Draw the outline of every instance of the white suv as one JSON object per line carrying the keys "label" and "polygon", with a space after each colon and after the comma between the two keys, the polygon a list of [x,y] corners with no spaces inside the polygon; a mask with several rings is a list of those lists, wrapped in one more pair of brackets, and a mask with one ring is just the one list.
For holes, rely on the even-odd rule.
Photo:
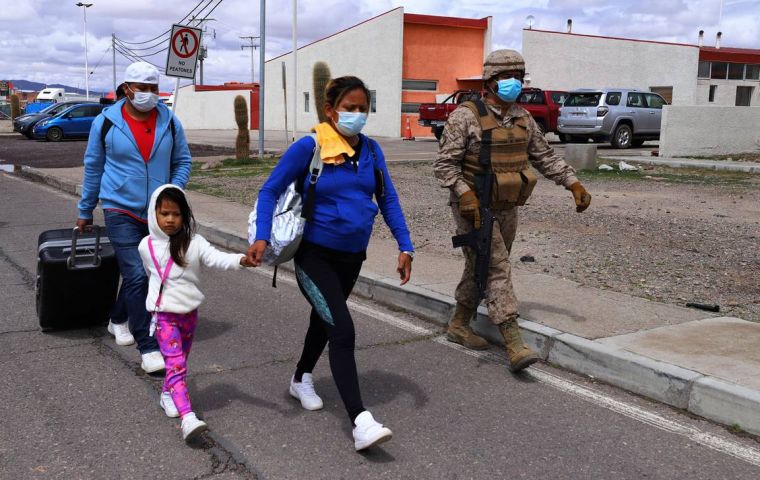
{"label": "white suv", "polygon": [[667,103],[663,98],[654,93],[630,89],[601,89],[599,90],[578,90],[570,92],[561,108],[558,123],[558,129],[568,142],[601,141],[610,141],[615,148],[627,148],[641,146],[645,140],[659,140],[662,108]]}

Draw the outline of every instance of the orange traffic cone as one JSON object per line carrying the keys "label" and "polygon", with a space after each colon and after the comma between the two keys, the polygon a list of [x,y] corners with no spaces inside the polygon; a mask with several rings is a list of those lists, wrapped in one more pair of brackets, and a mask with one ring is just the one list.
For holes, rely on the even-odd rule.
{"label": "orange traffic cone", "polygon": [[405,134],[403,138],[403,140],[415,141],[415,137],[412,135],[410,122],[409,117],[406,117],[406,121]]}

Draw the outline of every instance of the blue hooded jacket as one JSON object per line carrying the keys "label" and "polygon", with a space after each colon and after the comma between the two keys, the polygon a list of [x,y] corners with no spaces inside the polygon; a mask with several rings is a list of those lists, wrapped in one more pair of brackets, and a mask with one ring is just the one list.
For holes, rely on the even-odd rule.
{"label": "blue hooded jacket", "polygon": [[[144,161],[128,125],[123,117],[122,110],[126,98],[104,110],[93,122],[84,158],[84,176],[81,200],[78,204],[79,218],[92,220],[92,213],[100,199],[103,208],[121,210],[144,220],[148,218],[148,206],[152,192],[161,185],[169,183],[185,188],[191,172],[191,156],[181,123],[166,106],[159,103],[154,143],[148,163]],[[105,151],[101,136],[105,117],[113,123],[105,138]],[[175,134],[173,138],[169,121],[175,122]]]}

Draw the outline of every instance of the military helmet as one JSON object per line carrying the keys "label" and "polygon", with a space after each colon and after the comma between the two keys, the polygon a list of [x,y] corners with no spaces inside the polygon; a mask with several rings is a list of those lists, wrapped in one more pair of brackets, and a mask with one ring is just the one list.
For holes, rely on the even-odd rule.
{"label": "military helmet", "polygon": [[492,52],[487,56],[484,62],[483,73],[482,79],[485,81],[489,80],[500,73],[507,71],[518,71],[525,72],[525,63],[521,54],[515,50],[507,49],[500,49]]}

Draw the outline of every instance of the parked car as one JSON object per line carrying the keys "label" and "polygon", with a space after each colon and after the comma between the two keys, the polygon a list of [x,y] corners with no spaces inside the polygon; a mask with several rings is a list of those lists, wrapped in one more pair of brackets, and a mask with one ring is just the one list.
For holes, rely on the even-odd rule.
{"label": "parked car", "polygon": [[481,93],[473,90],[458,90],[439,103],[424,103],[420,105],[418,110],[419,114],[418,125],[427,127],[431,127],[432,132],[439,141],[445,124],[450,113],[454,111],[461,103],[474,98],[480,98]]}
{"label": "parked car", "polygon": [[558,129],[559,110],[566,98],[568,93],[564,91],[543,90],[539,88],[524,88],[518,98],[517,103],[531,114],[543,133],[553,132],[560,135],[560,140],[564,140],[564,135],[559,134]]}
{"label": "parked car", "polygon": [[37,138],[44,138],[50,141],[59,141],[65,138],[88,138],[91,125],[96,116],[99,115],[105,106],[98,103],[83,103],[77,105],[71,106],[55,116],[40,121],[34,128],[34,136]]}
{"label": "parked car", "polygon": [[570,92],[560,111],[559,122],[559,132],[566,136],[567,141],[575,142],[594,141],[610,141],[614,147],[622,149],[641,146],[645,140],[659,140],[662,108],[667,102],[658,94],[632,89],[601,89],[599,90],[578,90]]}
{"label": "parked car", "polygon": [[51,104],[41,111],[36,113],[31,113],[22,115],[16,118],[13,123],[14,131],[18,132],[30,138],[34,138],[33,128],[41,120],[55,116],[70,107],[82,103],[77,101],[69,101],[71,102],[55,103]]}

